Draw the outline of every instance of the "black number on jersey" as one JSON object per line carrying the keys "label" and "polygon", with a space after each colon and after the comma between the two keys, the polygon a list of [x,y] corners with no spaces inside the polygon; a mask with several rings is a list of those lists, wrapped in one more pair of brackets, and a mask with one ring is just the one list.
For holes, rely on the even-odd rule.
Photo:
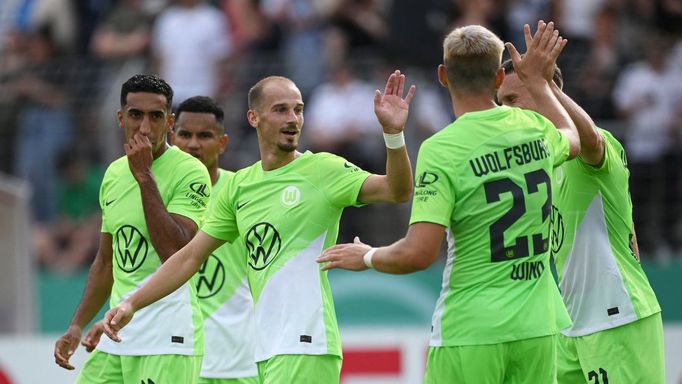
{"label": "black number on jersey", "polygon": [[[511,208],[489,227],[491,252],[491,262],[498,262],[512,260],[529,256],[529,241],[528,236],[521,236],[516,238],[511,246],[505,248],[504,232],[526,213],[524,190],[509,178],[505,178],[484,183],[484,187],[487,203],[494,203],[499,201],[502,193],[511,193],[513,199]],[[552,205],[551,192],[551,181],[549,176],[543,168],[524,174],[528,194],[539,192],[539,184],[545,184],[547,196],[545,202],[541,208],[541,216],[543,224],[549,217]],[[533,246],[533,255],[538,255],[547,252],[549,240],[549,231],[544,238],[542,233],[531,235]]]}
{"label": "black number on jersey", "polygon": [[599,373],[601,376],[601,381],[599,380],[599,376],[597,372],[593,370],[588,373],[588,381],[593,380],[595,380],[590,382],[592,384],[608,384],[608,378],[607,371],[602,368],[599,368]]}

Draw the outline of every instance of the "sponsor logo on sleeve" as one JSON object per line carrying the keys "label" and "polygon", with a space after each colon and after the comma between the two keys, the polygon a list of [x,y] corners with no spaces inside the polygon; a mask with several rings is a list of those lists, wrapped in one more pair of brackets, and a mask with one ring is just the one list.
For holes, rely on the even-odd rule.
{"label": "sponsor logo on sleeve", "polygon": [[417,201],[426,202],[432,197],[436,197],[438,193],[436,189],[431,186],[439,180],[439,176],[433,172],[425,171],[416,177],[415,182],[415,191],[414,196]]}

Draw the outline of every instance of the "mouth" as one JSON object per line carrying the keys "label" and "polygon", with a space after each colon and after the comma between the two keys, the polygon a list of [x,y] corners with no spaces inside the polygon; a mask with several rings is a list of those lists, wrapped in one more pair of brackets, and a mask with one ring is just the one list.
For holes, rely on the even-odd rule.
{"label": "mouth", "polygon": [[285,128],[279,131],[286,136],[290,137],[294,137],[298,135],[299,133],[299,131],[297,129],[293,128]]}

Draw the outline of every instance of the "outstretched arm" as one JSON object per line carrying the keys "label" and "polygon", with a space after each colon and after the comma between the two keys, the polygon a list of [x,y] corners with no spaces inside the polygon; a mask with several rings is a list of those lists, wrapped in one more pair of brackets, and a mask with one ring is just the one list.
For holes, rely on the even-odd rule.
{"label": "outstretched arm", "polygon": [[512,43],[506,43],[515,71],[531,95],[537,106],[537,112],[549,119],[562,134],[566,136],[569,142],[569,159],[578,155],[580,151],[580,139],[575,124],[552,91],[545,77],[546,71],[546,64],[551,56],[557,56],[566,44],[566,40],[562,39],[554,28],[553,21],[547,24],[540,20],[536,34],[532,38],[529,25],[524,25],[524,32],[526,40],[527,50],[526,54],[522,57]]}
{"label": "outstretched arm", "polygon": [[414,95],[416,88],[413,84],[403,99],[405,76],[397,70],[388,77],[383,96],[379,90],[375,91],[374,106],[375,113],[382,127],[387,146],[387,152],[386,175],[373,175],[367,178],[363,184],[357,200],[365,203],[384,202],[403,202],[408,201],[412,193],[412,169],[402,134],[408,117],[409,107]]}
{"label": "outstretched arm", "polygon": [[[378,271],[393,274],[406,274],[426,269],[434,262],[438,255],[445,231],[442,225],[425,222],[411,224],[405,237],[387,247],[374,248],[360,242],[357,237],[354,244],[342,244],[336,245],[324,251],[321,257],[317,259],[318,263],[328,263],[323,266],[322,271],[337,268],[358,271],[368,269],[370,265]],[[371,250],[372,254],[368,255]]]}
{"label": "outstretched arm", "polygon": [[75,367],[69,363],[69,359],[74,353],[80,341],[83,329],[93,318],[102,307],[106,301],[110,294],[113,283],[112,266],[112,236],[108,233],[101,233],[99,248],[95,259],[90,269],[86,285],[83,296],[67,330],[56,342],[54,353],[55,361],[59,366],[72,371]]}
{"label": "outstretched arm", "polygon": [[104,318],[104,331],[113,341],[121,341],[117,334],[132,318],[135,312],[164,297],[176,290],[192,277],[199,269],[202,264],[214,250],[224,243],[224,241],[214,238],[201,230],[188,244],[173,255],[161,266],[143,286],[127,299],[108,311]]}

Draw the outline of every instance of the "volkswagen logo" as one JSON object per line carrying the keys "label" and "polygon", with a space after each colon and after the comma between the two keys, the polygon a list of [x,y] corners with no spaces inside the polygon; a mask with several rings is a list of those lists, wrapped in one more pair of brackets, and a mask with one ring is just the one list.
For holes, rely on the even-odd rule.
{"label": "volkswagen logo", "polygon": [[198,277],[196,285],[197,295],[200,299],[210,298],[220,291],[225,282],[225,267],[218,257],[213,254],[211,254],[209,258],[203,263],[198,272]]}
{"label": "volkswagen logo", "polygon": [[126,272],[133,272],[141,266],[146,258],[148,251],[148,244],[146,239],[138,229],[130,225],[124,225],[117,230],[115,236],[116,262],[120,269]]}
{"label": "volkswagen logo", "polygon": [[268,266],[277,256],[281,249],[281,238],[274,226],[266,222],[261,222],[253,226],[248,230],[244,239],[247,251],[249,255],[248,262],[249,266],[255,270],[262,270]]}
{"label": "volkswagen logo", "polygon": [[552,210],[550,222],[551,232],[551,250],[553,254],[558,253],[561,249],[564,241],[565,229],[562,215],[560,214],[559,210],[556,206],[552,205]]}

